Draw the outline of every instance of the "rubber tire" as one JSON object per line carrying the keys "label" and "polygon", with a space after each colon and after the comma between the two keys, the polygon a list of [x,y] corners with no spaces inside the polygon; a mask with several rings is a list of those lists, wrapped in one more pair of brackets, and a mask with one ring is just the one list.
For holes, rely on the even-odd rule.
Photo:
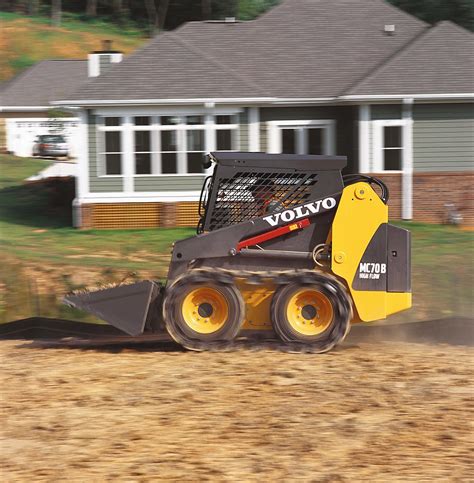
{"label": "rubber tire", "polygon": [[[298,346],[307,345],[311,352],[324,352],[328,351],[343,340],[349,331],[353,313],[351,302],[344,287],[335,278],[321,274],[315,273],[310,275],[306,274],[302,276],[295,275],[289,283],[280,287],[275,293],[272,299],[271,314],[273,329],[284,342]],[[303,335],[295,331],[288,321],[286,314],[287,303],[294,293],[304,287],[311,287],[324,294],[331,303],[333,310],[333,319],[330,325],[323,333],[312,336]]]}
{"label": "rubber tire", "polygon": [[[244,321],[245,313],[245,304],[240,292],[230,278],[218,280],[212,274],[198,270],[193,270],[181,276],[166,289],[163,304],[163,315],[167,331],[176,342],[188,349],[201,351],[211,349],[224,349],[233,341],[240,331]],[[193,290],[206,286],[211,287],[220,291],[227,300],[229,316],[223,327],[217,331],[209,334],[203,334],[195,331],[189,327],[183,319],[181,307],[186,296]]]}

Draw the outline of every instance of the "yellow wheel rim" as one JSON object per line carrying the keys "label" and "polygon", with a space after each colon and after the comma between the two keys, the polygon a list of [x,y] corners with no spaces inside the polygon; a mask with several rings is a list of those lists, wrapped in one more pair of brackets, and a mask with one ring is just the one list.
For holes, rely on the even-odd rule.
{"label": "yellow wheel rim", "polygon": [[208,334],[216,332],[224,326],[228,318],[228,306],[227,301],[224,295],[216,289],[209,287],[202,287],[191,291],[184,299],[182,305],[182,315],[185,323],[194,331],[203,334]]}
{"label": "yellow wheel rim", "polygon": [[296,292],[288,301],[286,312],[288,322],[293,330],[305,336],[313,336],[321,334],[331,325],[334,315],[332,304],[328,298],[322,293],[314,289],[309,288],[305,288]]}

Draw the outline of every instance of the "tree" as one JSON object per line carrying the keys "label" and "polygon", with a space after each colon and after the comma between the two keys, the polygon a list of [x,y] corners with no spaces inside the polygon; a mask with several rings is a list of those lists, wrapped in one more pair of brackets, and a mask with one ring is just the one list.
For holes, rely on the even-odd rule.
{"label": "tree", "polygon": [[442,20],[449,20],[456,23],[469,30],[474,30],[474,0],[389,0],[390,3],[412,15],[413,15],[428,23],[434,24]]}
{"label": "tree", "polygon": [[164,27],[167,13],[169,4],[169,0],[160,0],[159,6],[158,9],[158,26],[161,31]]}
{"label": "tree", "polygon": [[61,23],[61,17],[62,11],[61,0],[52,0],[51,5],[51,22],[53,26],[59,26]]}
{"label": "tree", "polygon": [[40,2],[39,0],[28,0],[28,15],[35,16],[37,16],[39,12]]}
{"label": "tree", "polygon": [[98,0],[87,0],[86,9],[86,15],[90,17],[96,17],[97,15],[97,6]]}
{"label": "tree", "polygon": [[164,26],[168,9],[169,4],[169,0],[160,0],[158,8],[156,7],[155,0],[145,0],[145,5],[149,21],[149,32],[151,36],[155,35],[158,30],[162,30]]}
{"label": "tree", "polygon": [[278,4],[281,0],[239,0],[238,5],[238,15],[239,19],[244,20],[250,20],[254,19],[266,11]]}
{"label": "tree", "polygon": [[156,7],[155,2],[154,0],[145,0],[145,5],[147,12],[149,24],[149,32],[150,36],[154,36],[158,28],[158,15]]}
{"label": "tree", "polygon": [[211,14],[212,10],[211,5],[211,0],[201,0],[202,20],[207,20],[211,18]]}
{"label": "tree", "polygon": [[123,5],[122,0],[113,0],[112,4],[113,10],[113,17],[117,23],[120,23],[123,19]]}

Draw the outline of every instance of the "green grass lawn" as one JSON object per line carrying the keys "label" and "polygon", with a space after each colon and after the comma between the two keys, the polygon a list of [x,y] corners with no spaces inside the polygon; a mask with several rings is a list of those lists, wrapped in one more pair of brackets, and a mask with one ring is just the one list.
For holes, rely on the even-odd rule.
{"label": "green grass lawn", "polygon": [[[41,314],[52,316],[68,315],[57,301],[58,294],[89,282],[118,281],[131,272],[138,278],[165,278],[171,246],[174,241],[191,236],[195,233],[194,229],[92,230],[82,231],[71,227],[71,184],[55,188],[41,183],[25,184],[22,180],[49,165],[47,161],[0,155],[0,245],[3,261],[0,271],[0,284],[3,283],[3,306],[0,298],[0,322],[38,311],[36,300],[43,296]],[[474,234],[454,227],[413,223],[396,223],[412,230],[412,242],[414,309],[407,314],[399,314],[392,320],[457,315],[472,315],[472,280],[474,252]]]}

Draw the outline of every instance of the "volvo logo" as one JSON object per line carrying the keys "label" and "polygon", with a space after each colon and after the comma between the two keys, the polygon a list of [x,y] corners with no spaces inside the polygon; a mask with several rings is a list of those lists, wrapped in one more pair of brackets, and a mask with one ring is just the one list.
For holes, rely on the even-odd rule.
{"label": "volvo logo", "polygon": [[290,222],[296,219],[299,219],[331,209],[335,207],[337,203],[335,199],[331,197],[308,203],[304,205],[293,208],[264,217],[262,218],[272,226],[277,226],[280,221],[285,222]]}

